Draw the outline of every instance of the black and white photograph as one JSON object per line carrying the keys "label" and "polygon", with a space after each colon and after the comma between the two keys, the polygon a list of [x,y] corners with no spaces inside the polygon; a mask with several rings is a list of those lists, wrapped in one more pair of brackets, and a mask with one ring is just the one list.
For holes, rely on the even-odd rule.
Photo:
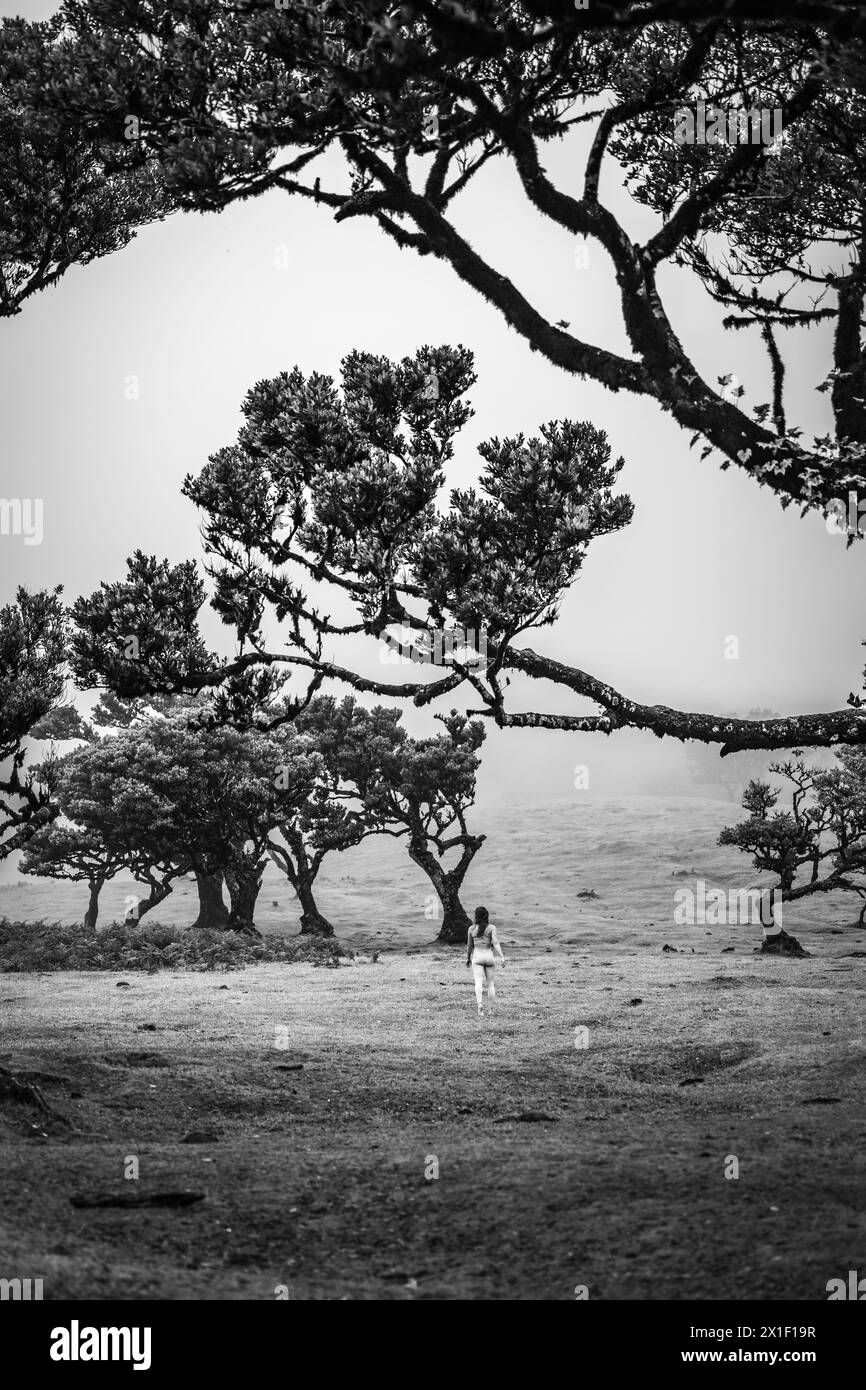
{"label": "black and white photograph", "polygon": [[[61,1378],[103,1361],[169,1385],[176,1371],[220,1371],[219,1340],[199,1363],[191,1304],[218,1302],[228,1342],[263,1303],[568,1302],[568,1342],[601,1336],[610,1372],[723,1362],[828,1366],[851,1315],[824,1305],[866,1298],[866,6],[823,0],[1,0],[0,52],[0,1327],[19,1336],[25,1366]],[[255,1313],[262,1348],[301,1334],[291,1309]],[[399,1310],[366,1331],[400,1332]]]}

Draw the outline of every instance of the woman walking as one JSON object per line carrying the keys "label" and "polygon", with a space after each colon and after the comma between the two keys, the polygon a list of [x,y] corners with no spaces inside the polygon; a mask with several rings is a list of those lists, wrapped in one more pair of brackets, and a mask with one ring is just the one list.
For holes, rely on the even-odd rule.
{"label": "woman walking", "polygon": [[496,996],[494,979],[496,958],[504,965],[504,958],[495,928],[489,921],[489,913],[485,907],[477,907],[474,914],[476,924],[469,929],[467,937],[468,954],[467,959],[467,966],[471,965],[473,970],[475,991],[479,1017],[484,1015],[483,998],[484,983],[487,982],[488,1004],[492,1006]]}

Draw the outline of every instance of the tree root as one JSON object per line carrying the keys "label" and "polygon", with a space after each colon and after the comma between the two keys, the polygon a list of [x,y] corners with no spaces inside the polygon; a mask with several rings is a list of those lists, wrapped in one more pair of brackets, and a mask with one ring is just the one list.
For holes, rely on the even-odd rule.
{"label": "tree root", "polygon": [[57,1111],[47,1102],[40,1088],[35,1084],[21,1079],[5,1067],[0,1066],[0,1101],[7,1100],[35,1106],[41,1113],[64,1125],[70,1125],[68,1118]]}
{"label": "tree root", "polygon": [[778,934],[765,936],[761,948],[761,953],[769,954],[786,955],[801,958],[808,957],[811,953],[805,950],[796,938],[781,930]]}

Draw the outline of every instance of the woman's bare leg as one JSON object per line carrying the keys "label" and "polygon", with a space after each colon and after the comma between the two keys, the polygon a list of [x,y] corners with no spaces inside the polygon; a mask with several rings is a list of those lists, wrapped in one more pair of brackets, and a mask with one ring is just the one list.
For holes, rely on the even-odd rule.
{"label": "woman's bare leg", "polygon": [[474,986],[479,1014],[483,1012],[483,988],[484,984],[486,967],[479,964],[473,964],[472,968],[474,979]]}

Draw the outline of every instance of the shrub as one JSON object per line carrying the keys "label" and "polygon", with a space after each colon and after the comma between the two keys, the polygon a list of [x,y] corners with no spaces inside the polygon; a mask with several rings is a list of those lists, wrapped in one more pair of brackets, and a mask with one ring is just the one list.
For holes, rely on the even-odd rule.
{"label": "shrub", "polygon": [[240,969],[251,964],[275,961],[331,966],[352,953],[330,938],[266,936],[258,939],[231,931],[209,930],[184,930],[150,922],[141,926],[116,922],[102,930],[65,926],[58,923],[21,923],[2,918],[0,922],[0,972],[37,972],[67,970],[143,971],[153,973],[161,969],[216,970]]}

